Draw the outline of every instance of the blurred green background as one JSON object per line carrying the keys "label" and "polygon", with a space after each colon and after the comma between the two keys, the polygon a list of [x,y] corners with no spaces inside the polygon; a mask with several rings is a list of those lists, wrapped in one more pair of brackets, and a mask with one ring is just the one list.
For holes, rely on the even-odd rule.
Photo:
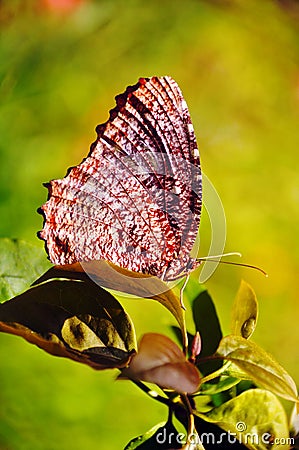
{"label": "blurred green background", "polygon": [[[80,162],[95,139],[94,127],[107,119],[108,110],[114,106],[114,96],[141,76],[170,75],[179,83],[188,104],[199,143],[203,169],[215,186],[221,198],[226,212],[228,237],[226,251],[242,251],[243,261],[261,266],[270,274],[268,278],[248,269],[222,265],[206,284],[215,301],[224,332],[229,332],[230,308],[241,278],[253,284],[260,302],[260,317],[254,340],[272,353],[299,383],[298,349],[299,345],[298,317],[299,197],[298,161],[299,131],[299,4],[294,1],[229,1],[177,0],[35,1],[1,0],[0,5],[1,40],[0,45],[0,173],[0,236],[20,238],[41,246],[35,234],[42,226],[42,218],[35,211],[47,198],[42,182],[64,176],[67,168]],[[166,410],[126,382],[114,382],[115,373],[108,371],[99,373],[75,363],[50,356],[19,338],[2,334],[0,340],[0,450],[45,450],[109,448],[120,449],[134,436],[146,431],[157,422],[166,419]],[[124,303],[136,324],[138,335],[146,331],[165,331],[173,319],[160,305],[149,301],[134,302],[126,299]],[[209,243],[208,221],[203,217],[200,254],[205,256]]]}

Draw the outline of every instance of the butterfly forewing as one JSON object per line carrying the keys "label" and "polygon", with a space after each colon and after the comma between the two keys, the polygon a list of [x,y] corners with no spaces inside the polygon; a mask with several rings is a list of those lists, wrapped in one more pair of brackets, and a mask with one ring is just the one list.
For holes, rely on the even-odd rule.
{"label": "butterfly forewing", "polygon": [[190,253],[196,237],[200,218],[201,202],[201,179],[198,150],[187,106],[176,82],[170,77],[141,78],[136,85],[128,87],[125,92],[116,97],[116,107],[110,111],[110,119],[97,127],[98,139],[92,144],[89,156],[79,165],[71,169],[64,179],[51,181],[48,187],[49,193],[48,201],[41,207],[45,220],[39,237],[45,240],[50,260],[56,264],[71,264],[75,262],[105,259],[129,270],[150,274],[169,280],[176,278],[190,267]]}

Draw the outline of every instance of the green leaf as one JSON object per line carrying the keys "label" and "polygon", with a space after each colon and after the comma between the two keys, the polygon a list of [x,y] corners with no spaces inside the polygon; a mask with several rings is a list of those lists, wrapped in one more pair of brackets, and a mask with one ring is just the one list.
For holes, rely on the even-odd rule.
{"label": "green leaf", "polygon": [[[260,389],[251,389],[228,401],[208,414],[206,418],[207,420],[217,424],[223,429],[228,432],[236,439],[247,447],[254,450],[258,450],[286,448],[285,440],[289,437],[287,418],[283,408],[277,397],[270,392]],[[280,440],[283,444],[274,443]]]}
{"label": "green leaf", "polygon": [[0,241],[0,302],[8,299],[18,294],[28,288],[32,282],[46,270],[49,268],[50,264],[46,257],[45,253],[43,249],[32,245],[23,241],[5,238],[1,238]]}
{"label": "green leaf", "polygon": [[210,411],[214,408],[214,403],[213,405],[212,399],[210,395],[204,395],[200,394],[202,395],[197,395],[192,397],[193,400],[195,404],[195,408],[196,412],[204,414]]}
{"label": "green leaf", "polygon": [[[199,295],[193,300],[192,307],[193,317],[196,329],[200,333],[202,344],[202,349],[200,355],[200,359],[214,354],[222,337],[222,332],[216,310],[212,299],[206,290],[199,293]],[[199,369],[204,376],[219,369],[222,365],[222,361],[212,360],[203,364],[198,364]]]}
{"label": "green leaf", "polygon": [[182,449],[181,438],[182,437],[175,428],[172,423],[168,422],[166,424],[162,422],[153,427],[152,429],[142,435],[135,438],[128,443],[124,450],[132,450],[137,449],[148,450],[157,450],[155,449],[164,450],[162,449],[169,450],[170,448],[175,449]]}
{"label": "green leaf", "polygon": [[195,426],[199,433],[203,444],[208,450],[217,448],[226,450],[231,449],[246,449],[246,447],[238,442],[235,437],[226,432],[215,422],[206,415],[194,411],[194,418]]}
{"label": "green leaf", "polygon": [[231,361],[236,365],[244,372],[258,385],[288,400],[294,401],[298,401],[297,396],[297,389],[293,380],[290,376],[271,355],[254,343],[239,336],[230,335],[223,338],[221,341],[216,354],[227,360]]}
{"label": "green leaf", "polygon": [[237,385],[240,381],[240,379],[238,378],[233,377],[229,376],[221,376],[217,384],[203,383],[201,386],[201,392],[206,395],[211,395],[219,393],[228,390]]}
{"label": "green leaf", "polygon": [[127,270],[106,261],[89,261],[91,262],[78,263],[70,265],[60,266],[56,266],[52,268],[41,277],[36,283],[39,283],[49,279],[65,277],[71,279],[80,279],[85,280],[91,278],[97,284],[106,288],[144,298],[156,300],[169,310],[178,322],[184,341],[186,338],[186,333],[184,311],[181,306],[180,300],[169,287],[169,286],[158,278]]}
{"label": "green leaf", "polygon": [[242,338],[248,339],[252,334],[255,328],[257,320],[258,312],[258,305],[255,293],[249,284],[242,280],[241,284],[235,299],[232,310],[232,323],[231,328],[232,334],[238,335],[244,337]]}
{"label": "green leaf", "polygon": [[69,280],[52,280],[31,288],[22,294],[0,305],[0,331],[20,335],[28,341],[35,344],[49,353],[58,356],[63,356],[87,364],[96,369],[113,368],[126,366],[135,350],[136,346],[134,329],[131,320],[117,300],[109,293],[95,284],[91,281]]}

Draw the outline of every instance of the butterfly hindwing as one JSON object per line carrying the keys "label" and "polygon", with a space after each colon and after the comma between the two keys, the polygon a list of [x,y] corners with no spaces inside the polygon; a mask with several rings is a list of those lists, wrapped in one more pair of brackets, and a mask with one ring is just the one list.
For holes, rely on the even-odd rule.
{"label": "butterfly hindwing", "polygon": [[98,136],[87,158],[79,165],[71,169],[64,179],[51,181],[48,187],[49,193],[48,201],[41,207],[45,220],[39,237],[45,240],[50,260],[56,264],[71,264],[75,262],[105,259],[127,269],[171,279],[176,277],[185,269],[198,229],[201,205],[201,178],[197,146],[187,106],[176,82],[169,77],[141,78],[136,85],[128,87],[125,92],[116,97],[116,107],[110,111],[110,119],[97,127]]}

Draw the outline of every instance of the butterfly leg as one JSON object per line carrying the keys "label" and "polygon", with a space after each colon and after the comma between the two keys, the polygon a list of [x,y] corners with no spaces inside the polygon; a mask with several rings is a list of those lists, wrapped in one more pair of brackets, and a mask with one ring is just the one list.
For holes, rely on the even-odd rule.
{"label": "butterfly leg", "polygon": [[165,281],[164,280],[168,267],[166,267],[163,271],[161,277],[161,281]]}
{"label": "butterfly leg", "polygon": [[186,309],[186,308],[183,301],[183,293],[186,286],[189,280],[189,276],[191,275],[187,274],[184,282],[180,290],[180,302],[181,306],[185,311]]}

